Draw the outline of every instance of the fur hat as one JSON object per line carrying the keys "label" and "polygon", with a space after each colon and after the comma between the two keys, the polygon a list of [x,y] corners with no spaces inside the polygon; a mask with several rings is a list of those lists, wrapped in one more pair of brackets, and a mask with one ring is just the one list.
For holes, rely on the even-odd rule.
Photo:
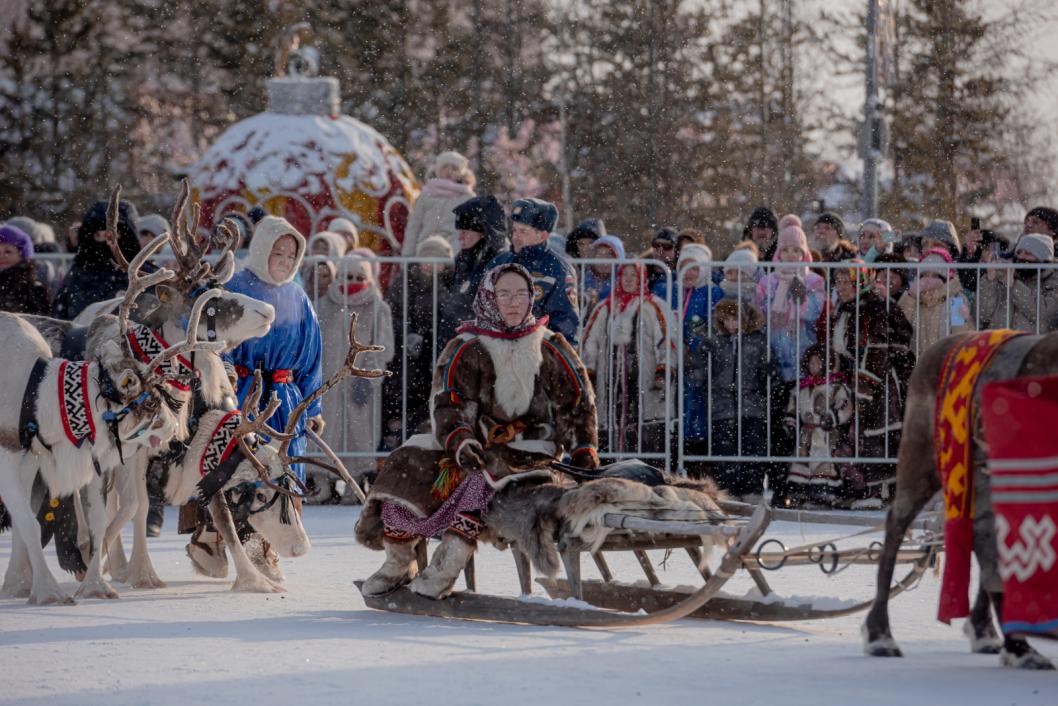
{"label": "fur hat", "polygon": [[502,247],[506,235],[505,216],[502,205],[494,196],[489,195],[471,197],[454,208],[456,229],[475,232],[483,234],[490,245],[498,249]]}
{"label": "fur hat", "polygon": [[[286,219],[275,216],[264,216],[256,225],[244,266],[266,283],[274,285],[282,285],[292,281],[300,267],[306,251],[306,240]],[[294,266],[288,276],[281,281],[276,281],[270,273],[268,263],[274,244],[282,237],[287,235],[292,236],[296,244],[296,256]]]}
{"label": "fur hat", "polygon": [[1031,216],[1034,216],[1045,222],[1052,233],[1052,237],[1058,236],[1058,210],[1043,206],[1034,208],[1027,213],[1025,217],[1026,219]]}
{"label": "fur hat", "polygon": [[814,225],[824,224],[832,226],[837,232],[839,236],[844,236],[845,230],[845,226],[844,222],[839,215],[833,212],[828,211],[819,214],[814,222]]}
{"label": "fur hat", "polygon": [[517,199],[512,205],[511,214],[511,220],[516,223],[520,223],[540,231],[551,232],[557,223],[559,215],[557,207],[549,202],[534,198]]}
{"label": "fur hat", "polygon": [[136,222],[136,228],[138,232],[146,231],[155,237],[169,231],[170,229],[170,224],[161,214],[153,213],[140,217]]}
{"label": "fur hat", "polygon": [[307,253],[312,254],[315,242],[325,242],[327,246],[327,250],[326,257],[335,258],[339,258],[343,256],[347,249],[347,244],[344,238],[340,234],[330,231],[320,231],[309,238],[307,246]]}
{"label": "fur hat", "polygon": [[739,248],[732,251],[725,260],[725,268],[733,268],[756,269],[758,262],[758,258],[755,252],[745,248]]}
{"label": "fur hat", "polygon": [[415,251],[416,257],[423,257],[442,258],[451,260],[453,257],[453,250],[451,245],[443,235],[435,234],[426,238],[417,244]]}
{"label": "fur hat", "polygon": [[29,235],[17,227],[9,223],[0,226],[0,244],[9,244],[17,247],[23,261],[28,261],[34,256],[34,249],[32,241]]}
{"label": "fur hat", "polygon": [[1033,255],[1040,262],[1051,262],[1054,258],[1054,239],[1045,235],[1037,234],[1023,234],[1019,239],[1015,247],[1015,256],[1018,251],[1024,251]]}
{"label": "fur hat", "polygon": [[713,314],[714,325],[721,334],[727,335],[728,331],[724,327],[723,320],[736,318],[740,319],[743,334],[749,334],[762,329],[765,323],[763,314],[758,308],[748,303],[744,303],[732,298],[725,298],[716,303]]}
{"label": "fur hat", "polygon": [[754,209],[747,222],[746,229],[748,231],[755,227],[762,227],[770,229],[777,233],[779,229],[778,222],[774,213],[770,208],[761,206]]}

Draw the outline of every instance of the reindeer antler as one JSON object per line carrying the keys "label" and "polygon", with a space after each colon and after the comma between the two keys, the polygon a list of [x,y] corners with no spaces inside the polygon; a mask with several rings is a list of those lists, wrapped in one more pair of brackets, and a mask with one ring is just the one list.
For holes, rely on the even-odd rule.
{"label": "reindeer antler", "polygon": [[209,243],[199,239],[198,234],[201,208],[199,202],[193,202],[190,207],[191,215],[189,223],[187,216],[187,205],[190,200],[190,185],[186,176],[181,182],[181,190],[172,215],[172,224],[173,232],[169,235],[175,260],[179,288],[186,291],[192,289],[197,283],[210,277],[212,269],[204,259]]}
{"label": "reindeer antler", "polygon": [[119,211],[121,188],[120,183],[113,188],[108,204],[106,214],[106,226],[105,239],[110,249],[118,268],[124,272],[128,272],[129,264],[120,248],[117,231],[119,216]]}
{"label": "reindeer antler", "polygon": [[127,335],[129,314],[137,305],[136,300],[144,291],[160,283],[171,279],[176,275],[173,271],[166,268],[161,268],[154,272],[145,276],[141,276],[140,271],[147,260],[163,246],[168,238],[168,234],[162,234],[157,237],[141,250],[127,267],[129,284],[118,310],[119,335],[121,336],[124,346],[128,349]]}
{"label": "reindeer antler", "polygon": [[[263,483],[272,489],[292,497],[300,497],[299,495],[272,482],[267,468],[256,456],[245,440],[250,435],[264,432],[286,443],[289,441],[286,435],[275,431],[266,422],[273,416],[280,406],[280,401],[274,391],[264,410],[259,410],[258,405],[262,391],[262,373],[258,369],[254,374],[254,379],[246,399],[239,412],[240,422],[234,433],[238,444],[244,456],[254,467]],[[299,480],[291,474],[302,490],[306,490]],[[251,419],[251,412],[255,415]]]}
{"label": "reindeer antler", "polygon": [[[295,431],[299,420],[309,406],[325,394],[343,379],[350,376],[369,378],[378,378],[392,375],[389,371],[360,369],[355,364],[355,359],[360,353],[383,351],[383,346],[361,344],[355,337],[357,314],[352,313],[349,332],[349,350],[341,368],[319,388],[297,405],[288,419],[284,439],[279,450],[280,459],[287,466],[297,463],[308,463],[338,475],[349,486],[359,491],[359,487],[337,456],[314,434],[308,434],[320,447],[332,462],[333,466],[312,457],[300,456],[290,456],[288,452],[290,443],[296,435]],[[364,496],[361,490],[357,495]]]}

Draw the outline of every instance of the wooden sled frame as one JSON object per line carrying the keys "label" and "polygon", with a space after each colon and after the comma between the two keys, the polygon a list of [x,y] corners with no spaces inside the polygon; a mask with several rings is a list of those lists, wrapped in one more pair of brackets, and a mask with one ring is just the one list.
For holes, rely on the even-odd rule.
{"label": "wooden sled frame", "polygon": [[[871,600],[836,609],[820,609],[808,604],[791,605],[775,599],[758,601],[717,596],[724,584],[740,570],[746,570],[764,597],[774,594],[763,572],[786,565],[820,564],[823,558],[800,553],[762,552],[769,542],[757,545],[773,519],[820,523],[873,526],[867,519],[833,513],[774,510],[764,503],[754,506],[738,503],[722,503],[725,513],[737,519],[725,524],[653,520],[626,515],[606,514],[606,526],[616,529],[596,552],[579,542],[560,539],[559,550],[566,573],[566,579],[536,579],[552,599],[575,599],[595,606],[584,608],[524,600],[531,594],[533,582],[529,557],[516,546],[512,547],[523,599],[476,594],[473,559],[466,568],[467,591],[454,593],[441,601],[420,596],[403,587],[382,596],[364,596],[367,607],[392,612],[443,618],[568,627],[621,628],[660,624],[686,617],[710,619],[774,621],[806,620],[844,616],[869,608]],[[705,580],[704,586],[691,592],[658,588],[660,582],[647,553],[648,549],[683,549]],[[899,561],[913,564],[908,574],[893,587],[893,596],[915,585],[927,568],[934,564],[939,546],[928,541],[920,547],[902,550]],[[606,551],[633,551],[651,587],[616,583],[605,558]],[[702,561],[702,536],[727,549],[713,572]],[[589,552],[604,580],[581,580],[581,556]],[[870,549],[858,551],[843,559],[846,563],[877,563]],[[425,565],[425,542],[419,542],[420,566]],[[917,520],[915,528],[930,530],[930,520]],[[842,558],[836,547],[832,554],[835,563]]]}

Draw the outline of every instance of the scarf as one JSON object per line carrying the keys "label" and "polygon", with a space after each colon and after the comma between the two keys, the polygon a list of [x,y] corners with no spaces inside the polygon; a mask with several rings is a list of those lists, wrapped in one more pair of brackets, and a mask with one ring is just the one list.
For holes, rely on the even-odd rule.
{"label": "scarf", "polygon": [[495,291],[495,286],[498,279],[506,273],[515,273],[527,282],[531,298],[535,289],[532,277],[524,267],[515,263],[506,263],[493,268],[486,273],[479,287],[472,305],[472,310],[475,316],[473,320],[463,322],[457,329],[457,333],[470,333],[497,338],[510,339],[521,338],[545,326],[548,320],[547,316],[538,318],[533,315],[531,305],[522,322],[513,327],[506,324],[499,309]]}
{"label": "scarf", "polygon": [[[618,269],[615,289],[610,298],[616,301],[618,306],[617,312],[624,312],[632,302],[642,297],[649,296],[650,291],[647,285],[645,268],[641,264],[622,265]],[[637,276],[637,284],[629,291],[624,290],[622,284],[622,275],[624,270],[629,268],[634,269]]]}
{"label": "scarf", "polygon": [[[340,276],[334,280],[328,288],[327,295],[333,302],[342,306],[360,306],[371,300],[375,295],[376,291],[373,273],[370,263],[359,259],[355,259],[348,262],[343,262]],[[365,279],[361,282],[356,282],[351,278],[358,274],[364,275]]]}

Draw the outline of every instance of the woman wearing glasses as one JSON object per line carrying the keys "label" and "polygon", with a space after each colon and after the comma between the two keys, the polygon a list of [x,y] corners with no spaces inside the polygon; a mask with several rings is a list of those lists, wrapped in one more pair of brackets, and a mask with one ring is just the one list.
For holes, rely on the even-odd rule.
{"label": "woman wearing glasses", "polygon": [[[495,493],[513,480],[550,479],[549,464],[569,452],[573,464],[591,469],[598,466],[595,399],[583,365],[565,337],[546,328],[547,318],[532,315],[533,276],[521,265],[506,262],[491,269],[482,281],[473,304],[474,320],[464,322],[437,362],[431,394],[432,432],[411,437],[385,460],[356,527],[357,540],[367,547],[387,552],[384,564],[362,586],[363,595],[379,595],[410,582],[410,590],[433,599],[445,597],[476,548],[477,537],[486,529],[486,512]],[[415,547],[423,539],[439,536],[442,540],[427,568],[416,578]]]}

